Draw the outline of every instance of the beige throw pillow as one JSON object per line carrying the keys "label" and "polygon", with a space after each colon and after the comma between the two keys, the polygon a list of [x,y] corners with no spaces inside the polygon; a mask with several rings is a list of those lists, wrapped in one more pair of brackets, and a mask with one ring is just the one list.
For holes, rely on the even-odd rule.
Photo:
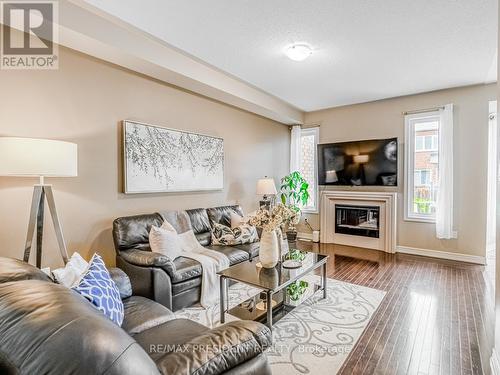
{"label": "beige throw pillow", "polygon": [[230,219],[231,229],[234,229],[244,224],[245,224],[245,219],[241,216],[240,215],[233,212],[231,212],[230,215]]}

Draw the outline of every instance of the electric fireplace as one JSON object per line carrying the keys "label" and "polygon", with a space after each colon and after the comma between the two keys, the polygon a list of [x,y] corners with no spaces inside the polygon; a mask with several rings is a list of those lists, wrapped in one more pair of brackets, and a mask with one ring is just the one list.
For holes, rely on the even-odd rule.
{"label": "electric fireplace", "polygon": [[380,225],[379,221],[380,213],[380,206],[374,206],[350,205],[342,204],[335,204],[335,233],[375,238],[379,238]]}

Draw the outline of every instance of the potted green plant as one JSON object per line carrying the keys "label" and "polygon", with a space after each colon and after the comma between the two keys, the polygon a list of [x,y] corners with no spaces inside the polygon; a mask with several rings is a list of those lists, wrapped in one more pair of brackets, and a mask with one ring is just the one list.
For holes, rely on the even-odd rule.
{"label": "potted green plant", "polygon": [[307,281],[301,280],[293,283],[288,286],[286,290],[287,294],[291,301],[295,303],[299,301],[306,291],[309,285]]}
{"label": "potted green plant", "polygon": [[281,185],[280,189],[281,193],[281,200],[283,204],[287,206],[297,214],[292,216],[287,223],[288,227],[287,232],[287,239],[291,242],[296,241],[297,233],[295,226],[300,222],[301,207],[307,205],[309,198],[309,184],[299,171],[295,171],[281,179]]}

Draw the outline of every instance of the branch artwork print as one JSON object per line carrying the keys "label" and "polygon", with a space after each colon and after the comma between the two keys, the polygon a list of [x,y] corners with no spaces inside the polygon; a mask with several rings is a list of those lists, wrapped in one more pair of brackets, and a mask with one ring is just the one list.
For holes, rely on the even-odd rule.
{"label": "branch artwork print", "polygon": [[168,129],[133,122],[125,120],[124,126],[126,182],[125,191],[129,193],[153,192],[188,191],[218,189],[223,189],[224,148],[222,139],[214,137]]}

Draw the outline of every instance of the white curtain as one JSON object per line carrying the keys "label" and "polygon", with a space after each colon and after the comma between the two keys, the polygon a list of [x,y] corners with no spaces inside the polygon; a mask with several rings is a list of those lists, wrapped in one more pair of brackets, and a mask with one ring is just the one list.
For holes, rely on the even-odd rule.
{"label": "white curtain", "polygon": [[453,225],[453,204],[454,200],[453,173],[454,166],[453,157],[453,135],[454,131],[453,118],[453,104],[447,104],[444,108],[440,110],[439,150],[439,186],[437,198],[436,217],[436,236],[440,239],[449,239],[454,238]]}
{"label": "white curtain", "polygon": [[293,125],[291,131],[291,138],[290,161],[290,172],[300,171],[301,161],[301,125]]}

